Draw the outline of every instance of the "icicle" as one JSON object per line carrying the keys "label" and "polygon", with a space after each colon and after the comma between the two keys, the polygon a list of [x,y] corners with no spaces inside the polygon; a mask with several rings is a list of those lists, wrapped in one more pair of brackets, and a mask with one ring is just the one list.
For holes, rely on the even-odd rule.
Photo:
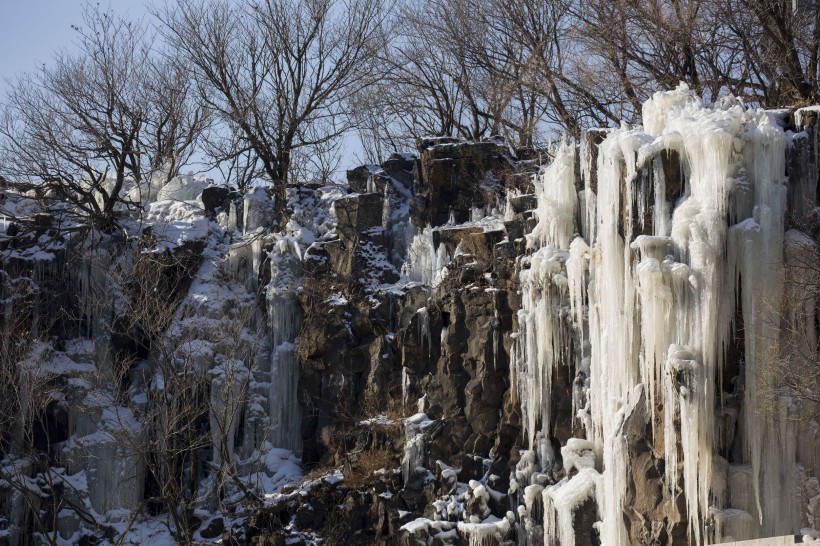
{"label": "icicle", "polygon": [[631,239],[631,224],[621,225],[622,208],[628,205],[621,202],[621,181],[623,176],[628,185],[635,177],[635,163],[638,147],[648,139],[634,132],[612,133],[599,147],[598,166],[598,239],[591,263],[590,309],[598,310],[590,316],[591,361],[590,368],[590,398],[592,430],[588,431],[597,449],[601,451],[605,469],[603,483],[603,532],[612,545],[619,546],[628,544],[621,514],[627,474],[625,440],[620,433],[624,411],[639,377],[633,339],[634,293],[631,266],[630,248],[619,233],[619,225],[623,228],[625,239]]}
{"label": "icicle", "polygon": [[568,249],[575,229],[575,212],[577,205],[577,196],[575,188],[575,154],[574,147],[564,142],[556,152],[553,162],[540,173],[534,180],[538,205],[535,211],[539,222],[528,237],[528,246],[535,249],[546,245]]}
{"label": "icicle", "polygon": [[654,234],[658,236],[669,236],[671,227],[671,213],[669,204],[666,198],[666,181],[662,161],[660,157],[656,157],[653,161],[653,172],[654,188],[653,188],[655,199],[653,209],[653,222]]}
{"label": "icicle", "polygon": [[434,423],[424,413],[420,412],[405,420],[405,443],[403,459],[401,463],[402,475],[405,484],[413,472],[424,463],[427,453],[427,438],[425,434],[425,430]]}
{"label": "icicle", "polygon": [[425,306],[417,310],[418,320],[418,340],[423,349],[426,343],[428,350],[428,356],[431,356],[432,352],[432,344],[430,326],[430,319],[428,310]]}
{"label": "icicle", "polygon": [[642,110],[642,119],[646,134],[659,137],[666,129],[669,118],[680,115],[682,110],[689,106],[697,106],[701,103],[697,96],[685,83],[681,83],[677,89],[666,92],[657,92],[650,99],[644,103]]}
{"label": "icicle", "polygon": [[459,522],[457,527],[460,534],[467,537],[468,541],[468,546],[492,546],[503,543],[505,537],[509,534],[511,527],[510,520],[514,518],[510,512],[508,516],[501,519],[491,516],[482,521]]}
{"label": "icicle", "polygon": [[632,245],[643,258],[634,270],[637,278],[636,290],[639,297],[642,334],[640,371],[642,382],[646,385],[653,432],[655,428],[655,417],[656,399],[662,390],[661,385],[670,333],[675,327],[673,321],[673,293],[664,274],[664,266],[669,266],[663,262],[671,247],[671,243],[667,238],[640,236]]}
{"label": "icicle", "polygon": [[518,189],[514,188],[507,190],[505,198],[505,202],[503,210],[501,217],[504,221],[512,221],[515,217],[515,211],[511,203],[514,198],[520,197],[521,193]]}
{"label": "icicle", "polygon": [[591,246],[596,240],[596,210],[597,196],[592,187],[592,179],[597,176],[597,162],[595,159],[594,147],[596,146],[592,141],[594,137],[589,133],[585,133],[582,138],[580,149],[580,163],[581,175],[584,182],[584,189],[579,192],[578,196],[581,213],[580,215],[581,225],[581,235]]}
{"label": "icicle", "polygon": [[587,276],[590,248],[582,238],[576,237],[570,245],[569,257],[566,261],[569,297],[574,325],[579,333],[579,338],[582,344],[586,341],[586,335],[584,329],[585,319],[585,311],[587,303]]}
{"label": "icicle", "polygon": [[569,360],[569,340],[571,333],[571,324],[562,318],[562,307],[567,306],[568,281],[561,269],[569,253],[544,246],[530,258],[530,268],[521,272],[523,308],[519,312],[520,332],[516,342],[519,348],[514,363],[521,397],[525,436],[532,441],[538,429],[537,424],[545,425],[550,422],[550,398],[553,367],[561,361]]}
{"label": "icicle", "polygon": [[433,228],[428,227],[417,233],[410,244],[407,255],[407,260],[402,267],[402,273],[414,281],[433,287],[438,286],[446,276],[446,268],[451,259],[444,245],[440,244],[437,250],[434,244]]}
{"label": "icicle", "polygon": [[295,342],[302,324],[302,313],[297,298],[297,290],[300,282],[301,270],[301,261],[295,248],[287,238],[281,238],[274,243],[271,255],[271,279],[267,289],[268,316],[271,333],[271,374],[269,398],[269,408],[272,428],[270,442],[275,447],[289,449],[297,453],[301,452],[301,408],[298,398],[299,370]]}
{"label": "icicle", "polygon": [[[570,306],[570,289],[578,305],[584,282],[583,264],[584,246],[582,242],[575,244],[575,259],[572,265],[572,278],[568,280],[566,263],[571,254],[568,250],[575,230],[575,212],[577,205],[575,186],[575,147],[564,142],[556,151],[554,161],[535,178],[538,223],[531,234],[527,236],[529,246],[538,249],[528,260],[529,268],[521,271],[522,297],[522,308],[519,312],[520,333],[515,342],[513,366],[520,393],[525,433],[532,447],[539,423],[543,426],[550,422],[549,412],[553,369],[557,363],[569,364],[572,327],[567,310]],[[574,316],[581,317],[580,304]]]}

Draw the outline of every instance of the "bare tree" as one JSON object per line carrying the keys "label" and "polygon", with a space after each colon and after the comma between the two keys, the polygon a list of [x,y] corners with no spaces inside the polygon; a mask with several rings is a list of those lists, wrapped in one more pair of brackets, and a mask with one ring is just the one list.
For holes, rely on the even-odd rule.
{"label": "bare tree", "polygon": [[[633,116],[639,114],[641,103],[656,90],[673,88],[682,80],[702,96],[712,100],[729,93],[765,107],[777,107],[814,101],[818,92],[817,68],[820,39],[817,5],[813,2],[794,2],[790,0],[677,0],[673,2],[626,0],[605,3],[582,0],[568,3],[581,37],[581,43],[591,62],[598,65],[600,80],[604,71],[613,75],[621,101],[629,106]],[[596,95],[601,91],[592,83]]]}
{"label": "bare tree", "polygon": [[412,139],[431,134],[476,140],[492,135],[503,135],[509,143],[519,146],[543,145],[547,137],[564,131],[578,138],[583,127],[618,123],[626,111],[623,97],[607,72],[592,64],[581,37],[579,21],[573,14],[574,5],[563,0],[518,0],[514,1],[458,0],[451,2],[428,0],[422,3],[407,3],[393,28],[396,37],[386,52],[384,61],[388,69],[383,80],[364,92],[363,102],[370,106],[367,123],[362,126],[364,146],[370,150],[381,146],[393,151],[406,148]]}
{"label": "bare tree", "polygon": [[287,183],[294,167],[295,155],[300,152],[319,149],[351,129],[354,123],[351,99],[355,91],[373,82],[377,76],[374,52],[382,43],[383,8],[380,0],[353,0],[349,2],[322,0],[269,0],[236,4],[213,0],[184,0],[161,13],[164,34],[172,47],[183,53],[195,73],[203,102],[218,116],[224,134],[233,135],[211,150],[217,163],[228,161],[250,154],[249,175],[266,179],[273,184],[279,221],[284,219]]}
{"label": "bare tree", "polygon": [[10,88],[0,116],[0,168],[7,190],[23,192],[33,190],[41,197],[50,197],[71,206],[62,209],[63,214],[74,215],[100,229],[114,229],[117,206],[132,204],[125,196],[132,186],[141,187],[153,174],[163,171],[165,179],[172,177],[189,158],[206,121],[202,109],[191,101],[192,94],[185,70],[170,57],[160,62],[152,49],[151,29],[145,23],[129,21],[87,6],[83,17],[84,27],[76,27],[78,53],[59,53],[52,63],[19,78]]}
{"label": "bare tree", "polygon": [[449,2],[429,0],[405,4],[391,31],[395,37],[385,53],[386,78],[363,92],[362,102],[370,111],[360,134],[367,150],[408,148],[413,138],[430,134],[476,139],[502,133],[512,144],[531,145],[544,133],[566,132],[577,138],[584,127],[640,122],[641,105],[655,91],[673,88],[683,81],[709,101],[731,93],[763,108],[817,101],[820,48],[820,11],[814,1],[770,0],[620,0],[609,2],[586,0],[457,0]]}
{"label": "bare tree", "polygon": [[813,0],[728,0],[717,4],[712,14],[724,26],[743,68],[742,72],[736,75],[744,90],[735,94],[747,97],[767,107],[812,103],[818,101],[818,62],[820,58],[820,6]]}
{"label": "bare tree", "polygon": [[381,106],[381,115],[392,117],[392,123],[382,125],[388,139],[407,140],[429,135],[450,136],[476,140],[506,131],[510,117],[506,115],[511,107],[515,88],[520,81],[520,75],[516,73],[522,66],[515,46],[496,33],[486,16],[491,10],[489,3],[482,0],[458,0],[454,2],[428,0],[424,2],[405,2],[399,12],[392,28],[397,37],[384,53],[383,61],[387,67],[385,78],[374,94],[374,106]]}
{"label": "bare tree", "polygon": [[179,174],[181,169],[191,161],[192,157],[199,149],[201,142],[209,133],[211,119],[201,102],[196,88],[184,59],[171,50],[167,48],[156,53],[148,67],[144,84],[142,89],[148,109],[143,132],[144,139],[142,145],[148,162],[146,166],[149,173],[162,177],[157,182],[162,185]]}

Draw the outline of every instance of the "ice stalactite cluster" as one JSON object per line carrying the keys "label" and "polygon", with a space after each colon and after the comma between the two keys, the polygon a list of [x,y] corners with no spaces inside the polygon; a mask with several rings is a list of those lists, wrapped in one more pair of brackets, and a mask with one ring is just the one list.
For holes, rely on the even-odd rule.
{"label": "ice stalactite cluster", "polygon": [[433,287],[438,286],[445,277],[447,272],[446,267],[452,260],[444,244],[434,245],[434,231],[430,226],[418,231],[412,240],[408,249],[406,260],[401,272],[411,280]]}
{"label": "ice stalactite cluster", "polygon": [[243,412],[242,405],[248,389],[249,371],[244,362],[240,360],[227,360],[212,368],[208,373],[211,379],[210,396],[210,413],[209,418],[213,449],[212,461],[215,466],[219,466],[224,462],[231,463],[226,458],[233,459],[236,451],[235,439],[237,430],[241,423]]}
{"label": "ice stalactite cluster", "polygon": [[521,275],[523,309],[519,313],[520,330],[514,350],[514,361],[520,365],[512,369],[522,397],[522,410],[525,436],[532,445],[540,426],[550,422],[550,397],[553,366],[572,358],[571,323],[567,316],[570,284],[578,285],[577,279],[568,279],[566,263],[570,257],[569,247],[574,231],[574,219],[577,202],[575,194],[575,161],[572,147],[564,143],[556,152],[554,161],[536,182],[536,193],[538,197],[538,216],[546,220],[540,222],[528,239],[528,245],[537,249],[532,255],[524,259],[528,266]]}
{"label": "ice stalactite cluster", "polygon": [[[389,175],[377,166],[368,166],[373,172],[368,180],[366,188],[367,192],[382,193],[383,197],[382,225],[388,235],[385,242],[388,248],[388,256],[391,263],[397,268],[401,268],[407,254],[408,247],[412,242],[415,230],[409,218],[409,207],[413,194],[410,188],[395,178]],[[376,174],[381,176],[384,183],[382,190],[376,182]]]}
{"label": "ice stalactite cluster", "polygon": [[108,243],[103,242],[82,244],[72,287],[77,299],[77,313],[81,330],[80,334],[92,340],[94,344],[93,360],[95,364],[103,374],[110,374],[111,366],[111,336],[110,327],[113,315],[112,302],[113,289],[111,285],[108,270],[112,258]]}
{"label": "ice stalactite cluster", "polygon": [[401,464],[402,477],[406,482],[418,466],[423,466],[423,462],[425,461],[427,436],[423,433],[435,423],[427,417],[424,413],[418,413],[405,420],[405,443],[404,452]]}
{"label": "ice stalactite cluster", "polygon": [[290,238],[284,237],[275,241],[270,255],[271,263],[271,279],[267,289],[268,317],[271,335],[271,348],[269,410],[271,419],[271,441],[274,447],[290,449],[297,453],[301,451],[301,407],[297,395],[298,391],[299,371],[295,344],[302,322],[302,313],[297,297],[301,274],[301,254],[298,244]]}
{"label": "ice stalactite cluster", "polygon": [[[732,99],[708,106],[683,85],[676,90],[655,95],[643,106],[644,129],[621,128],[602,134],[594,166],[589,142],[581,146],[580,173],[576,173],[576,147],[564,144],[557,149],[554,161],[536,178],[538,224],[526,240],[533,253],[522,259],[522,300],[511,371],[520,396],[526,442],[536,452],[551,433],[552,383],[557,365],[570,367],[575,378],[573,398],[575,436],[585,436],[591,455],[583,467],[556,473],[554,456],[532,458],[537,470],[530,476],[516,474],[525,537],[537,534],[525,528],[541,524],[546,544],[573,544],[572,512],[586,499],[596,497],[602,541],[609,546],[630,544],[622,513],[624,496],[629,487],[630,455],[623,427],[640,403],[647,403],[652,433],[661,439],[668,497],[684,494],[690,539],[699,544],[730,537],[740,539],[796,532],[800,529],[799,437],[783,423],[797,408],[781,395],[779,416],[762,410],[760,390],[778,391],[766,367],[783,356],[781,329],[781,315],[810,337],[814,335],[813,308],[782,309],[784,238],[787,196],[785,159],[788,139],[772,114],[748,109]],[[722,385],[727,350],[739,335],[743,337],[743,371],[736,385]],[[741,397],[738,417],[742,449],[735,449],[723,418],[738,413],[725,399]],[[812,241],[803,234],[788,232],[784,251],[787,261]],[[543,524],[533,518],[532,487],[543,488]],[[749,485],[734,477],[745,467]],[[563,451],[579,440],[570,439]]]}
{"label": "ice stalactite cluster", "polygon": [[[72,412],[72,435],[63,448],[63,452],[66,462],[66,474],[74,476],[82,472],[85,476],[85,488],[91,508],[101,515],[112,509],[136,510],[142,498],[145,474],[145,462],[141,458],[141,448],[140,435],[142,426],[130,409],[116,406],[111,399],[98,393],[90,394],[84,401],[84,410]],[[79,521],[74,514],[66,513],[60,523],[61,531],[65,531],[66,526],[77,525]]]}

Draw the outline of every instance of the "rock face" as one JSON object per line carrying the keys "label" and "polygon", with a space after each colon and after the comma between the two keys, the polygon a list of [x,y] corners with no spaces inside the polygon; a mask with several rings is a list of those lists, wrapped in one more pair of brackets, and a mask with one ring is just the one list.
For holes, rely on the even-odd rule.
{"label": "rock face", "polygon": [[[648,391],[661,387],[642,384],[611,426],[611,439],[595,440],[593,407],[596,369],[591,369],[589,338],[575,339],[575,328],[593,328],[585,309],[577,323],[569,299],[586,296],[588,273],[583,273],[583,294],[573,284],[573,261],[591,260],[591,254],[575,255],[568,245],[577,234],[596,241],[596,211],[610,182],[604,169],[611,151],[598,151],[613,132],[589,132],[579,150],[570,150],[566,167],[575,164],[568,180],[578,200],[562,217],[560,181],[545,176],[533,186],[517,174],[527,167],[497,142],[466,145],[445,140],[420,142],[410,219],[415,226],[431,225],[410,243],[404,270],[430,286],[403,285],[384,324],[390,329],[378,363],[372,361],[367,376],[384,378],[381,407],[407,413],[418,412],[426,426],[407,428],[404,440],[402,509],[424,517],[403,525],[397,537],[401,544],[457,543],[487,538],[493,544],[515,539],[528,543],[583,544],[599,544],[616,535],[615,544],[685,545],[696,532],[706,541],[759,536],[764,529],[740,523],[749,517],[748,490],[732,483],[747,459],[737,447],[743,442],[735,423],[744,406],[730,386],[741,381],[744,337],[733,337],[721,373],[724,392],[714,391],[715,424],[731,436],[722,437],[709,465],[713,481],[691,472],[691,449],[682,420],[690,420],[686,404]],[[659,148],[631,174],[622,174],[616,189],[620,205],[614,217],[615,234],[634,249],[633,261],[657,255],[659,260],[676,252],[669,234],[671,214],[693,190],[680,148]],[[807,136],[788,149],[790,200],[804,213],[815,206],[803,184],[816,188],[816,177],[804,149],[815,130],[810,125]],[[555,326],[536,329],[540,337],[523,339],[521,317],[531,316],[524,298],[536,273],[540,292],[555,290],[553,299],[538,312]],[[685,483],[693,478],[718,497],[704,513]],[[376,169],[370,168],[353,175],[350,184],[360,190],[373,189]],[[688,371],[678,371],[671,387],[680,396],[694,387]],[[507,212],[495,221],[477,221],[483,213],[504,203]],[[623,487],[612,513],[601,504],[613,487]],[[539,409],[531,406],[534,387],[547,390]],[[339,228],[340,240],[353,241],[350,234],[366,225]],[[646,206],[637,205],[631,185],[645,189]],[[553,364],[536,374],[534,359],[554,359]],[[534,252],[546,244],[566,249],[556,253]],[[425,487],[413,485],[424,476],[422,469],[430,470]],[[521,506],[516,516],[506,513],[511,504]],[[614,466],[622,465],[623,474],[613,478]],[[518,525],[505,530],[507,517]],[[490,489],[486,506],[478,501]],[[590,447],[577,450],[586,437]],[[372,373],[380,367],[393,373]],[[562,240],[563,224],[570,230]]]}
{"label": "rock face", "polygon": [[500,141],[492,140],[473,143],[464,143],[445,138],[423,139],[418,142],[419,159],[416,165],[416,190],[411,207],[411,217],[415,226],[422,227],[428,224],[435,227],[448,223],[451,219],[456,223],[463,223],[470,220],[474,209],[480,210],[482,214],[500,206],[499,198],[503,200],[508,190],[520,190],[526,194],[531,187],[529,178],[533,165],[537,165],[537,158],[518,161],[514,153]]}
{"label": "rock face", "polygon": [[[206,440],[181,456],[180,484],[203,493],[187,516],[193,540],[222,540],[225,544],[532,545],[627,545],[678,546],[814,530],[819,512],[817,406],[792,398],[776,398],[777,415],[764,411],[757,365],[778,355],[760,342],[780,333],[757,320],[762,290],[788,297],[791,259],[815,255],[818,232],[804,221],[817,215],[819,141],[816,116],[809,110],[788,116],[745,112],[737,106],[705,108],[685,88],[652,99],[669,107],[668,119],[647,108],[655,135],[628,129],[588,131],[578,144],[562,144],[546,154],[509,148],[499,141],[421,140],[417,156],[394,155],[383,164],[349,170],[347,187],[291,187],[291,231],[270,233],[271,195],[260,188],[239,197],[226,188],[206,187],[201,194],[209,236],[163,248],[158,241],[168,228],[156,224],[140,239],[161,266],[158,285],[179,308],[164,329],[198,351],[187,355],[193,369],[205,371],[197,392],[210,401],[206,411],[190,416],[190,430]],[[160,341],[149,333],[106,328],[108,306],[77,307],[77,323],[53,329],[60,343],[49,350],[82,366],[51,378],[66,385],[89,381],[97,370],[127,369],[106,393],[114,408],[136,392],[139,403],[128,406],[134,425],[150,427],[146,411],[157,384]],[[109,440],[86,446],[98,433],[122,434],[123,416],[89,403],[90,390],[75,388],[76,393],[48,406],[35,428],[56,466],[76,483],[89,456],[115,455],[122,465],[136,457]],[[132,466],[141,485],[118,497],[117,472],[98,465],[88,475],[86,500],[105,522],[109,508],[169,514],[155,502],[161,488],[152,465],[163,453],[154,451]],[[12,292],[10,279],[27,277],[52,294],[64,272],[65,249],[46,261],[17,249],[52,229],[46,220],[32,218],[27,232],[7,228],[0,240],[5,296]],[[15,528],[14,545],[35,525],[13,488],[0,488],[0,531]],[[65,510],[60,518],[63,539],[111,532]],[[816,307],[804,313],[783,308],[782,320],[815,333]],[[13,300],[29,318],[48,315],[42,298]],[[44,473],[21,465],[21,474],[42,480]],[[58,507],[49,492],[43,514]],[[95,270],[75,277],[80,284],[100,272]],[[107,242],[110,257],[121,242]]]}
{"label": "rock face", "polygon": [[655,444],[662,445],[654,435],[645,395],[626,418],[623,430],[629,450],[630,472],[628,479],[629,484],[624,500],[624,506],[631,507],[625,517],[630,543],[652,545],[684,544],[688,541],[685,517],[686,508],[680,495],[671,494],[665,482],[665,462],[663,452],[656,451]]}
{"label": "rock face", "polygon": [[385,292],[381,287],[398,281],[398,273],[389,261],[382,222],[383,196],[377,193],[363,193],[339,199],[334,204],[337,239],[315,243],[306,250],[304,283],[300,301],[306,313],[298,347],[300,360],[302,404],[307,411],[302,425],[303,461],[307,464],[334,461],[330,456],[348,451],[341,424],[373,417],[381,411],[388,411],[388,401],[400,399],[400,374],[394,349],[390,347],[390,333],[394,325],[391,308],[400,305],[404,296]]}

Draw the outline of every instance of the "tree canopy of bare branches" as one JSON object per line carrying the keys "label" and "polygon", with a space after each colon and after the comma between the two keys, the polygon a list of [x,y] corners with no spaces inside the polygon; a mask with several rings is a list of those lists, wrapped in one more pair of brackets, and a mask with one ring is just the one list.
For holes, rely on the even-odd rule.
{"label": "tree canopy of bare branches", "polygon": [[72,205],[72,210],[97,227],[108,230],[114,225],[116,205],[127,203],[126,192],[134,186],[139,187],[153,175],[164,170],[165,179],[172,177],[193,152],[195,143],[205,125],[204,110],[191,100],[193,95],[185,70],[171,58],[160,58],[151,47],[150,28],[146,23],[127,20],[87,6],[82,27],[76,27],[78,52],[58,54],[53,63],[21,77],[11,85],[0,119],[0,168],[7,180],[6,187],[14,190],[16,183],[23,192],[35,186],[39,193]]}
{"label": "tree canopy of bare branches", "polygon": [[422,2],[404,2],[392,27],[390,44],[383,54],[385,77],[365,93],[361,106],[371,109],[360,128],[366,149],[375,151],[386,146],[392,151],[417,137],[429,134],[475,139],[501,133],[513,145],[530,146],[553,134],[565,132],[577,138],[582,128],[640,121],[641,104],[655,91],[673,88],[683,81],[709,101],[731,93],[751,104],[770,108],[818,101],[819,10],[816,2],[784,0],[618,0],[610,2],[587,0],[426,0]]}
{"label": "tree canopy of bare branches", "polygon": [[477,139],[501,134],[512,146],[539,146],[564,131],[577,138],[584,128],[639,122],[640,105],[655,91],[686,83],[709,101],[731,93],[754,105],[772,108],[820,100],[820,10],[814,0],[614,0],[422,0],[181,0],[143,21],[131,22],[95,8],[87,8],[84,25],[78,29],[77,52],[57,55],[53,62],[17,79],[5,98],[0,126],[0,176],[21,190],[59,197],[98,225],[109,227],[126,185],[144,183],[149,176],[172,177],[195,156],[221,172],[228,183],[241,189],[262,181],[273,185],[278,216],[284,221],[287,186],[290,180],[329,176],[338,166],[343,142],[357,131],[368,160],[376,162],[412,148],[418,137],[433,135]]}
{"label": "tree canopy of bare branches", "polygon": [[286,186],[294,168],[294,154],[318,152],[352,127],[351,99],[355,91],[372,83],[377,75],[374,52],[382,45],[383,8],[380,0],[355,0],[347,3],[325,0],[269,0],[236,5],[209,0],[184,0],[160,15],[163,33],[171,46],[182,53],[193,71],[204,103],[218,117],[223,129],[218,138],[211,140],[208,151],[217,163],[244,159],[241,169],[241,179],[264,178],[274,185],[278,215],[284,212]]}

